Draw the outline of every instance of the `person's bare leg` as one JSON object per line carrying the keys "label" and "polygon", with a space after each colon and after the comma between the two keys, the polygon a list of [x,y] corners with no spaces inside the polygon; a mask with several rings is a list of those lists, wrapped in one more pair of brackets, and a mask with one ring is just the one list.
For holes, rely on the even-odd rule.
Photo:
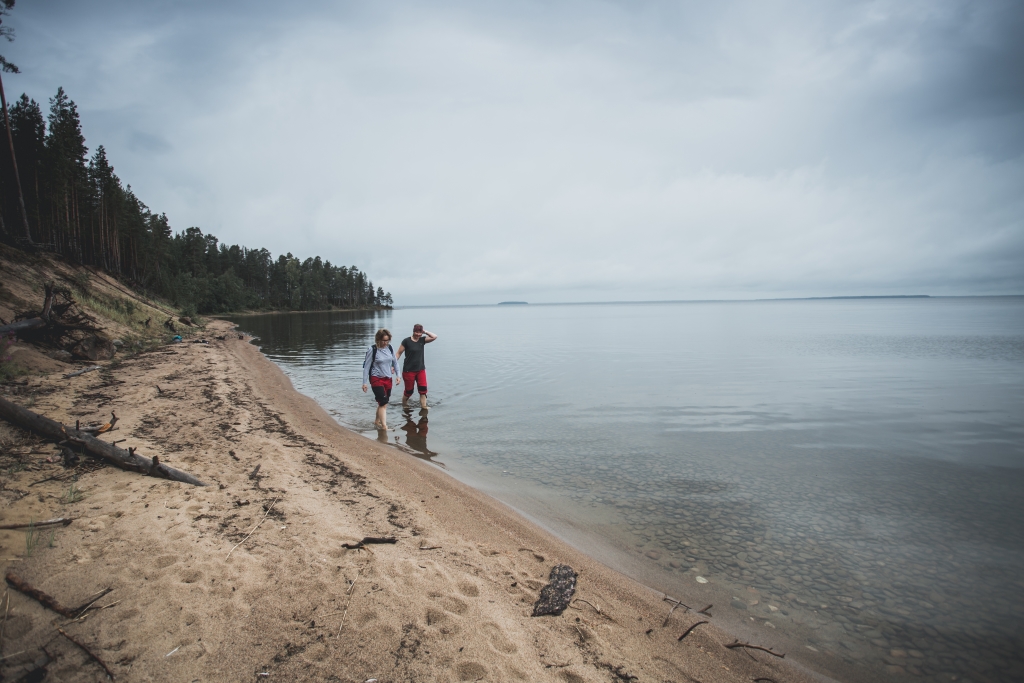
{"label": "person's bare leg", "polygon": [[387,430],[386,419],[386,406],[378,406],[376,413],[376,420],[375,424],[378,429]]}
{"label": "person's bare leg", "polygon": [[421,409],[426,410],[428,409],[427,402],[427,398],[426,394],[420,394],[420,403]]}

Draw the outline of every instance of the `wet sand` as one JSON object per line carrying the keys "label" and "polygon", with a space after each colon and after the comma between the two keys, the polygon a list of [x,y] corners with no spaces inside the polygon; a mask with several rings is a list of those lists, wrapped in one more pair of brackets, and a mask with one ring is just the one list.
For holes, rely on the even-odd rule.
{"label": "wet sand", "polygon": [[[61,421],[99,419],[115,409],[121,421],[112,437],[210,483],[203,489],[108,468],[80,474],[78,481],[31,483],[66,471],[45,460],[54,447],[5,424],[0,427],[3,447],[29,465],[4,472],[2,523],[74,516],[71,526],[35,531],[30,555],[26,531],[0,531],[4,567],[67,605],[77,605],[104,588],[113,588],[85,618],[71,623],[12,589],[5,598],[1,673],[13,680],[49,655],[48,680],[97,681],[103,673],[83,652],[55,631],[58,625],[102,659],[120,680],[157,681],[311,680],[321,681],[616,681],[814,681],[814,677],[765,652],[723,647],[735,639],[717,628],[715,619],[670,607],[659,594],[606,567],[541,530],[504,505],[460,483],[429,464],[340,428],[314,401],[295,392],[282,372],[236,333],[215,342],[231,325],[217,320],[206,331],[211,344],[179,344],[136,355],[108,368],[66,381],[56,373],[4,389],[4,396]],[[531,617],[532,606],[554,565],[567,563],[580,573],[575,601],[561,616]],[[341,548],[366,536],[395,536],[398,543],[351,551]],[[691,624],[707,620],[681,641],[677,639]]]}

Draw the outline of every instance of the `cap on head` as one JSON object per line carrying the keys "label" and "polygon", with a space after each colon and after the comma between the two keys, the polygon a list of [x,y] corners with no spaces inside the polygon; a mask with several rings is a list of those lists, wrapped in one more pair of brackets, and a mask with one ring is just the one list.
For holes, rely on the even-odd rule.
{"label": "cap on head", "polygon": [[416,333],[422,333],[424,328],[422,324],[415,324],[413,328],[413,332]]}

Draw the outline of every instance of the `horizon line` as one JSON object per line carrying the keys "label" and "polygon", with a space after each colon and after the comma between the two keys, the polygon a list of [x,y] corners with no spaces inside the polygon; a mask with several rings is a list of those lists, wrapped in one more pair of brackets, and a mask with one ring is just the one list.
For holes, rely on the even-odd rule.
{"label": "horizon line", "polygon": [[852,295],[797,297],[751,298],[735,299],[690,299],[579,301],[545,302],[500,302],[473,304],[431,304],[409,305],[392,305],[393,309],[437,308],[448,307],[486,307],[507,305],[524,306],[599,305],[697,303],[727,303],[793,301],[863,300],[884,299],[938,299],[961,298],[1001,298],[1020,297],[1024,294],[949,295],[907,294],[897,295]]}

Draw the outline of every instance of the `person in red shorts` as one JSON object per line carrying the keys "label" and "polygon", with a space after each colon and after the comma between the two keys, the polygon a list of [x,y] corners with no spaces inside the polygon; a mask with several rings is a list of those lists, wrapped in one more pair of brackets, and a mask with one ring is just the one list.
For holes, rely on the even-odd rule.
{"label": "person in red shorts", "polygon": [[412,336],[403,340],[397,352],[397,357],[401,358],[404,352],[406,357],[404,363],[402,377],[405,385],[404,389],[403,404],[407,404],[413,392],[414,383],[418,387],[421,409],[427,410],[427,382],[424,358],[424,345],[437,340],[437,335],[425,330],[421,324],[416,324],[413,328]]}
{"label": "person in red shorts", "polygon": [[375,344],[369,347],[366,353],[363,366],[363,379],[362,390],[366,392],[368,387],[372,387],[374,396],[378,405],[374,425],[380,430],[387,430],[386,417],[386,409],[389,401],[392,388],[392,371],[395,377],[396,383],[400,375],[398,360],[391,344],[391,333],[386,329],[381,328],[375,333]]}

